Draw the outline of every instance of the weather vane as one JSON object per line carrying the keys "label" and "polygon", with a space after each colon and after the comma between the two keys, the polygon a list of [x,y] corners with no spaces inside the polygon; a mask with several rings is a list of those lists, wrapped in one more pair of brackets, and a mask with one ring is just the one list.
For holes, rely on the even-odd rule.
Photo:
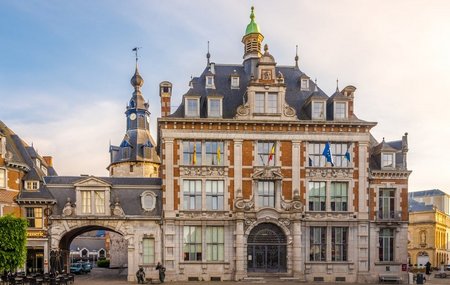
{"label": "weather vane", "polygon": [[142,48],[140,47],[136,47],[131,50],[135,52],[136,62],[138,61],[138,50]]}

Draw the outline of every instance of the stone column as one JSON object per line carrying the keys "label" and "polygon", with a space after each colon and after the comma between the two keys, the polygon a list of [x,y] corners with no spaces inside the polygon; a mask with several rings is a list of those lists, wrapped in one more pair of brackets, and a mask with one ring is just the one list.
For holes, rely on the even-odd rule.
{"label": "stone column", "polygon": [[239,189],[243,190],[242,189],[242,145],[243,141],[235,138],[234,143],[234,190],[236,191]]}
{"label": "stone column", "polygon": [[[165,148],[163,149],[166,160],[164,164],[164,169],[161,171],[165,171],[165,178],[163,182],[165,185],[165,189],[164,193],[165,197],[165,211],[169,213],[173,211],[174,207],[174,194],[173,159],[173,144],[174,142],[172,138],[165,138],[164,141]],[[173,217],[173,212],[172,215]]]}
{"label": "stone column", "polygon": [[128,240],[128,273],[127,278],[128,282],[135,282],[135,274],[138,269],[137,267],[139,263],[136,259],[135,252],[134,238],[133,237],[126,240]]}
{"label": "stone column", "polygon": [[358,151],[359,155],[358,167],[359,173],[358,179],[359,185],[359,215],[360,218],[367,219],[369,218],[368,212],[369,210],[367,206],[367,201],[369,197],[367,192],[368,190],[367,180],[368,174],[368,167],[367,163],[368,157],[368,151],[367,153],[368,144],[365,142],[360,142]]}
{"label": "stone column", "polygon": [[[235,246],[236,265],[235,266],[235,281],[237,281],[241,280],[245,277],[247,276],[246,268],[247,256],[244,255],[244,221],[245,220],[241,219],[236,222]],[[246,248],[245,251],[246,253]]]}
{"label": "stone column", "polygon": [[301,224],[297,216],[292,223],[292,227],[293,245],[292,243],[293,251],[293,258],[292,256],[293,264],[293,277],[299,277],[302,273],[303,270],[302,265],[305,263],[302,259],[302,250],[305,250],[304,249],[301,242]]}

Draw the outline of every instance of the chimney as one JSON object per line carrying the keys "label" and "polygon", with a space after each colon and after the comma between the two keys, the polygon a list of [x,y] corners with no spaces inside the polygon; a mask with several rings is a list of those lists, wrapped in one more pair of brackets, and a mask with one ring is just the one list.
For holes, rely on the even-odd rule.
{"label": "chimney", "polygon": [[164,81],[160,83],[160,88],[161,108],[161,117],[167,117],[171,112],[171,101],[172,89],[172,85],[169,81]]}
{"label": "chimney", "polygon": [[43,158],[48,166],[51,167],[53,167],[53,157],[51,156],[43,156]]}
{"label": "chimney", "polygon": [[356,87],[349,85],[350,86],[346,86],[341,92],[343,93],[343,95],[349,98],[348,105],[348,118],[352,118],[354,115],[354,93],[356,89]]}

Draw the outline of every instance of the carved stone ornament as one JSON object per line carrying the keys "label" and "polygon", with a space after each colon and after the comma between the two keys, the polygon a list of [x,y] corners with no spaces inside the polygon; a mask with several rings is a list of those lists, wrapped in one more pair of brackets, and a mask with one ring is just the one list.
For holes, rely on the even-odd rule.
{"label": "carved stone ornament", "polygon": [[224,166],[205,166],[207,167],[201,166],[184,166],[180,168],[184,176],[222,176],[227,175],[227,168]]}
{"label": "carved stone ornament", "polygon": [[256,180],[279,180],[283,179],[283,177],[281,173],[280,168],[274,167],[265,167],[261,168],[256,168],[254,173],[252,174],[252,178]]}
{"label": "carved stone ornament", "polygon": [[117,196],[115,202],[116,203],[114,203],[112,211],[112,215],[115,216],[124,216],[124,212],[120,204],[119,198]]}
{"label": "carved stone ornament", "polygon": [[74,208],[71,202],[71,201],[70,197],[67,197],[67,201],[62,211],[62,216],[70,216],[74,214]]}
{"label": "carved stone ornament", "polygon": [[289,117],[294,117],[296,114],[295,109],[286,104],[284,104],[284,107],[283,112],[284,116]]}
{"label": "carved stone ornament", "polygon": [[279,217],[278,221],[285,226],[289,228],[289,227],[291,224],[291,223],[290,219],[280,218]]}
{"label": "carved stone ornament", "polygon": [[247,102],[247,104],[243,105],[241,105],[237,108],[237,112],[236,116],[238,117],[241,116],[248,116],[250,113],[250,107]]}
{"label": "carved stone ornament", "polygon": [[311,177],[330,178],[346,178],[351,177],[350,169],[342,168],[338,168],[334,169],[330,168],[311,168],[307,170],[307,177]]}
{"label": "carved stone ornament", "polygon": [[236,196],[235,200],[234,205],[237,210],[246,211],[250,210],[250,209],[254,208],[254,201],[252,200],[245,200],[242,195],[242,191],[241,189],[237,189]]}
{"label": "carved stone ornament", "polygon": [[295,201],[295,200],[287,202],[288,201],[281,200],[281,208],[285,210],[286,211],[303,211],[303,204],[299,201]]}

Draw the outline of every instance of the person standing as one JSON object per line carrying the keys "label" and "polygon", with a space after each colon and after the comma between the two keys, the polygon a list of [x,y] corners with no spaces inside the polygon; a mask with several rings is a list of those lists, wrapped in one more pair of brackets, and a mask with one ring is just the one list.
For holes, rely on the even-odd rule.
{"label": "person standing", "polygon": [[140,283],[145,284],[145,273],[143,267],[140,267],[138,271],[136,272],[136,276],[138,283],[139,285]]}
{"label": "person standing", "polygon": [[159,279],[161,283],[164,283],[165,275],[166,268],[159,262],[158,262],[156,267],[156,270],[160,271],[159,272]]}
{"label": "person standing", "polygon": [[428,275],[432,274],[430,273],[431,271],[431,264],[429,261],[425,264],[426,274]]}

